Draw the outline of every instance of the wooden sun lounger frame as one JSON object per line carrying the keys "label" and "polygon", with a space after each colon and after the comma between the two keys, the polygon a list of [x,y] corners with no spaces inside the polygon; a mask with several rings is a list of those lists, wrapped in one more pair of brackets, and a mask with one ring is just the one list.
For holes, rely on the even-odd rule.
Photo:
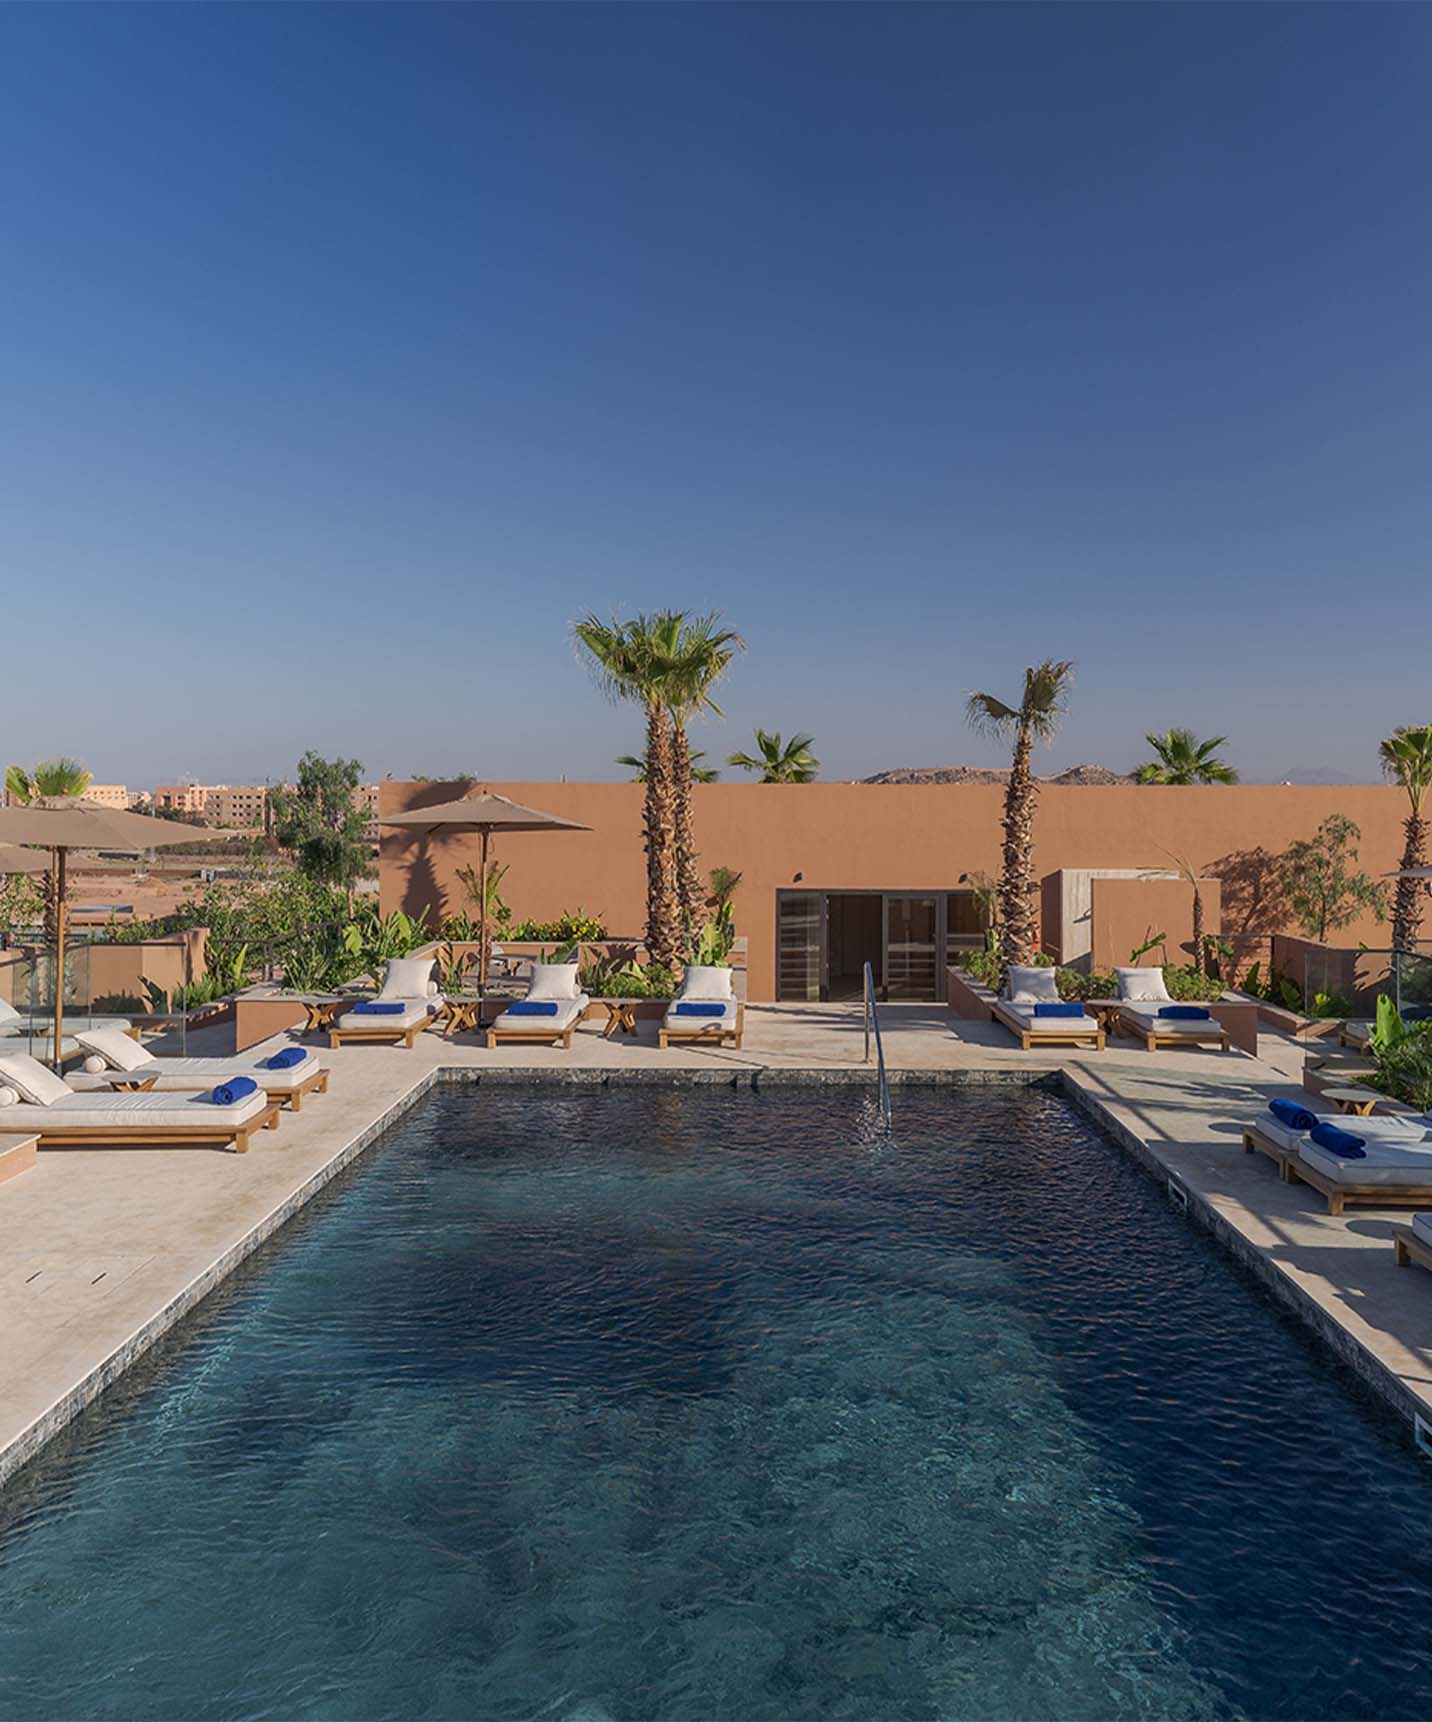
{"label": "wooden sun lounger frame", "polygon": [[533,1018],[530,1026],[502,1028],[496,1021],[485,1030],[486,1049],[493,1050],[504,1044],[527,1044],[561,1046],[563,1050],[570,1050],[575,1029],[584,1018],[585,1012],[580,1012],[563,1029],[538,1027],[538,1019]]}
{"label": "wooden sun lounger frame", "polygon": [[1349,1184],[1332,1180],[1306,1163],[1296,1149],[1285,1148],[1266,1136],[1254,1126],[1245,1126],[1241,1135],[1245,1152],[1261,1152],[1278,1164],[1280,1178],[1287,1183],[1301,1182],[1323,1195],[1331,1216],[1340,1216],[1346,1203],[1360,1203],[1374,1206],[1391,1207],[1432,1205],[1432,1179],[1423,1185]]}
{"label": "wooden sun lounger frame", "polygon": [[[330,1073],[327,1067],[320,1066],[294,1087],[270,1088],[257,1073],[252,1078],[264,1092],[267,1099],[296,1113],[300,1111],[303,1097],[312,1092],[327,1093]],[[163,1072],[151,1074],[143,1070],[128,1072],[108,1072],[110,1088],[117,1092],[192,1092],[189,1090],[158,1090],[156,1085]],[[212,1084],[196,1084],[196,1091]]]}
{"label": "wooden sun lounger frame", "polygon": [[1157,1052],[1162,1047],[1200,1047],[1215,1044],[1221,1052],[1230,1050],[1230,1032],[1214,1019],[1208,1029],[1196,1032],[1188,1031],[1160,1034],[1156,1028],[1145,1028],[1125,1015],[1121,1009],[1117,1018],[1117,1025],[1120,1032],[1143,1041],[1149,1052]]}
{"label": "wooden sun lounger frame", "polygon": [[1050,1023],[1061,1022],[1061,1026],[1035,1032],[1003,1008],[1003,1001],[996,1001],[991,1007],[993,1017],[1017,1037],[1024,1052],[1047,1046],[1063,1046],[1080,1047],[1092,1044],[1095,1050],[1103,1051],[1107,1042],[1104,1027],[1095,1019],[1087,1016],[1082,1020],[1049,1018]]}
{"label": "wooden sun lounger frame", "polygon": [[1415,1263],[1432,1272],[1432,1248],[1411,1227],[1396,1227],[1393,1236],[1396,1262],[1398,1266],[1408,1266]]}
{"label": "wooden sun lounger frame", "polygon": [[336,1049],[346,1041],[358,1043],[401,1044],[410,1051],[414,1046],[418,1036],[438,1018],[431,1013],[425,1013],[419,1020],[405,1027],[396,1027],[390,1024],[383,1024],[380,1017],[375,1017],[373,1026],[339,1028],[336,1021],[329,1025],[327,1032],[330,1049]]}
{"label": "wooden sun lounger frame", "polygon": [[668,1028],[663,1024],[658,1031],[658,1048],[665,1051],[672,1045],[695,1045],[704,1044],[720,1046],[729,1040],[736,1051],[742,1049],[744,1028],[744,1002],[738,1000],[734,1026],[728,1025],[724,1020],[709,1022],[698,1028]]}
{"label": "wooden sun lounger frame", "polygon": [[1345,1021],[1339,1029],[1338,1038],[1341,1045],[1359,1052],[1369,1051],[1372,1027]]}
{"label": "wooden sun lounger frame", "polygon": [[100,1128],[27,1126],[27,1133],[33,1129],[41,1149],[79,1147],[225,1146],[232,1143],[237,1154],[247,1153],[251,1135],[261,1129],[277,1129],[282,1108],[274,1102],[240,1126],[189,1126],[144,1128],[109,1126]]}

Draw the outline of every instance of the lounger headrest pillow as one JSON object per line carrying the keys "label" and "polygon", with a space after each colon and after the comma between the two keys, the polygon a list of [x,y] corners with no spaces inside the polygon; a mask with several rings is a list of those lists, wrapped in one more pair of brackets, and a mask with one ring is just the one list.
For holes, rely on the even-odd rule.
{"label": "lounger headrest pillow", "polygon": [[14,1088],[9,1086],[0,1086],[0,1107],[12,1106],[19,1102],[20,1096]]}
{"label": "lounger headrest pillow", "polygon": [[54,1073],[29,1054],[18,1053],[14,1054],[0,1054],[0,1081],[16,1090],[23,1101],[42,1106],[67,1098],[73,1091]]}
{"label": "lounger headrest pillow", "polygon": [[1171,1002],[1161,967],[1117,967],[1115,971],[1118,983],[1120,1000],[1132,1002]]}
{"label": "lounger headrest pillow", "polygon": [[0,1000],[0,1026],[21,1021],[20,1013],[8,1001]]}
{"label": "lounger headrest pillow", "polygon": [[572,962],[559,964],[534,963],[527,997],[532,1000],[574,1000],[577,996],[579,963]]}
{"label": "lounger headrest pillow", "polygon": [[105,1060],[97,1054],[90,1054],[83,1059],[82,1068],[86,1074],[95,1075],[100,1074],[108,1068]]}
{"label": "lounger headrest pillow", "polygon": [[1059,1002],[1056,969],[1048,966],[1012,966],[1008,973],[1008,1002],[1021,1005]]}
{"label": "lounger headrest pillow", "polygon": [[685,969],[679,996],[682,1000],[724,1002],[733,998],[733,971],[728,967],[722,966],[690,965]]}
{"label": "lounger headrest pillow", "polygon": [[[155,1057],[121,1029],[110,1027],[103,1027],[77,1033],[75,1039],[82,1049],[99,1057],[102,1061],[100,1068],[108,1067],[119,1071],[132,1071],[156,1062]],[[84,1068],[90,1070],[88,1059]]]}
{"label": "lounger headrest pillow", "polygon": [[428,996],[428,984],[433,975],[434,958],[409,958],[389,959],[387,965],[384,980],[378,996],[381,1000],[422,1000]]}

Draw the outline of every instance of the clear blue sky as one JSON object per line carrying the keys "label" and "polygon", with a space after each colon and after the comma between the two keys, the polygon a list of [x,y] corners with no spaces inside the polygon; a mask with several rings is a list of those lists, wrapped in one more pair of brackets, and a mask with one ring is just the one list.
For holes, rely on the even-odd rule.
{"label": "clear blue sky", "polygon": [[1432,718],[1432,101],[1432,8],[1396,7],[153,6],[13,6],[0,13],[2,680],[5,760],[70,750],[107,781],[280,777],[306,746],[360,757],[372,772],[602,778],[640,738],[636,716],[607,708],[571,655],[567,624],[578,611],[716,605],[750,642],[704,745],[723,755],[763,726],[813,731],[828,775],[997,756],[961,719],[968,688],[1015,693],[1024,663],[1051,654],[1079,661],[1074,707],[1046,769],[1086,759],[1128,768],[1150,727],[1223,732],[1247,777],[1375,776],[1375,742],[1394,724]]}

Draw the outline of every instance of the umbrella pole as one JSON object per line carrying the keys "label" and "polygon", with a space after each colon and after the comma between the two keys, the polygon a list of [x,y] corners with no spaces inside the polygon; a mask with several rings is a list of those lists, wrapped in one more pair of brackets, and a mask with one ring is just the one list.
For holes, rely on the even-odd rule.
{"label": "umbrella pole", "polygon": [[479,963],[478,993],[479,997],[479,1021],[481,1018],[481,1007],[485,999],[485,984],[488,965],[488,868],[489,832],[485,827],[480,833],[480,881],[481,887],[480,910]]}
{"label": "umbrella pole", "polygon": [[63,1032],[63,1002],[66,932],[66,867],[67,851],[61,847],[55,849],[54,884],[56,935],[56,992],[54,1026],[53,1061],[56,1071],[60,1070]]}

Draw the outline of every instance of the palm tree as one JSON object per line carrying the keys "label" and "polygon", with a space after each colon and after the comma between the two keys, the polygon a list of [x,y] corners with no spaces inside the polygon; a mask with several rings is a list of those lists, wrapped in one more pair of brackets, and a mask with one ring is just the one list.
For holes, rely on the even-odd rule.
{"label": "palm tree", "polygon": [[810,751],[814,738],[808,734],[798,734],[785,741],[779,732],[767,732],[757,727],[755,731],[756,755],[738,752],[729,755],[728,766],[760,774],[761,783],[808,783],[816,777],[820,763]]}
{"label": "palm tree", "polygon": [[689,935],[700,916],[706,896],[695,841],[692,788],[696,775],[687,735],[687,722],[701,712],[723,715],[711,691],[745,641],[734,631],[720,627],[719,612],[695,618],[678,617],[671,642],[667,694],[671,728],[676,860],[678,899],[685,928]]}
{"label": "palm tree", "polygon": [[1145,738],[1156,754],[1156,759],[1139,766],[1133,775],[1138,783],[1159,785],[1234,784],[1239,782],[1239,773],[1216,756],[1216,750],[1227,743],[1227,737],[1219,736],[1200,742],[1189,728],[1175,727],[1161,733],[1150,733]]}
{"label": "palm tree", "polygon": [[641,704],[646,716],[644,828],[647,863],[647,919],[645,941],[651,962],[670,968],[678,961],[680,926],[675,853],[675,823],[671,739],[667,709],[672,663],[670,656],[673,612],[604,621],[590,613],[573,623],[574,641],[587,652],[598,679],[612,697]]}
{"label": "palm tree", "polygon": [[[1402,870],[1426,867],[1429,822],[1422,817],[1422,803],[1432,785],[1432,725],[1399,726],[1380,745],[1380,759],[1385,774],[1408,794],[1410,809],[1403,825],[1405,840],[1400,866]],[[1422,880],[1405,877],[1398,879],[1394,904],[1392,942],[1395,950],[1414,951],[1421,927],[1423,897]]]}
{"label": "palm tree", "polygon": [[13,800],[20,803],[28,803],[53,797],[82,797],[92,781],[92,775],[76,760],[66,756],[38,762],[32,774],[16,764],[6,770],[5,786]]}
{"label": "palm tree", "polygon": [[[707,756],[702,750],[692,750],[689,755],[692,779],[695,783],[709,783],[719,781],[719,770],[698,764]],[[633,771],[632,782],[646,783],[646,763],[644,755],[621,755],[614,762]]]}
{"label": "palm tree", "polygon": [[1002,924],[1001,967],[1028,964],[1035,954],[1035,918],[1033,864],[1033,822],[1037,804],[1037,790],[1030,763],[1034,742],[1050,740],[1056,731],[1073,669],[1072,662],[1047,660],[1027,669],[1022,701],[1014,708],[989,693],[972,692],[967,701],[967,718],[977,730],[1013,740],[1013,760],[1004,803],[1002,868],[999,886]]}

